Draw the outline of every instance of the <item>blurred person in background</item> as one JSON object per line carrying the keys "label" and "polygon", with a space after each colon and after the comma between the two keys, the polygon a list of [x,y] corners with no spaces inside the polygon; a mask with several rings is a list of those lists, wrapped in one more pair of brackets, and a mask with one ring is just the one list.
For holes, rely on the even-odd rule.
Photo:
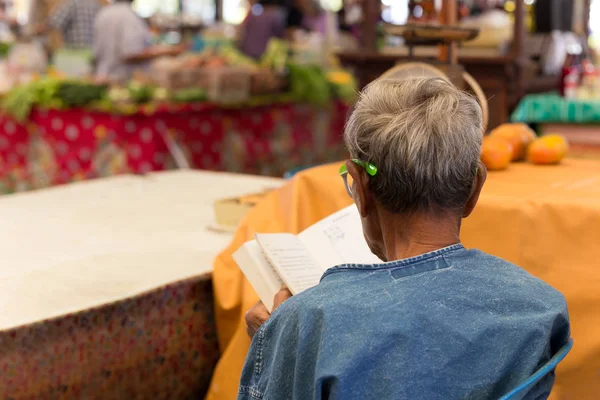
{"label": "blurred person in background", "polygon": [[[39,35],[47,35],[52,28],[61,33],[66,47],[74,49],[88,49],[92,47],[93,43],[93,26],[95,18],[103,5],[97,0],[63,0],[51,13],[48,2],[44,0],[38,0],[32,6],[32,13],[37,20],[33,29],[33,33]],[[43,18],[47,15],[47,19]]]}
{"label": "blurred person in background", "polygon": [[43,46],[47,53],[47,56],[51,54],[52,50],[61,47],[63,44],[63,40],[59,32],[52,30],[49,24],[50,15],[57,8],[52,2],[52,0],[31,0],[28,15],[28,23],[24,28],[22,33],[25,38],[33,39],[38,43]]}
{"label": "blurred person in background", "polygon": [[86,48],[91,48],[93,44],[93,27],[96,16],[102,7],[98,0],[66,0],[50,15],[50,26],[62,33],[66,47],[75,49]]}
{"label": "blurred person in background", "polygon": [[38,36],[43,45],[48,46],[48,40],[41,35],[48,21],[50,13],[50,8],[47,0],[31,0],[28,16],[28,22],[24,30],[25,36],[32,37]]}
{"label": "blurred person in background", "polygon": [[309,32],[317,32],[324,35],[327,35],[327,15],[325,11],[321,6],[319,0],[295,0],[290,3],[288,13],[286,27],[293,37],[293,32],[297,30],[303,30]]}
{"label": "blurred person in background", "polygon": [[302,23],[302,27],[309,32],[317,32],[324,35],[327,35],[327,14],[321,5],[319,0],[297,0],[302,10],[303,16]]}
{"label": "blurred person in background", "polygon": [[293,39],[295,32],[301,29],[303,29],[302,25],[303,19],[303,11],[301,6],[299,5],[300,1],[298,0],[288,0],[286,4],[287,8],[287,14],[286,25],[287,35],[289,39]]}
{"label": "blurred person in background", "polygon": [[253,4],[246,18],[240,27],[240,48],[245,55],[258,59],[266,49],[268,43],[271,38],[283,38],[286,30],[286,19],[287,11],[281,0],[260,0]]}
{"label": "blurred person in background", "polygon": [[9,16],[7,12],[7,7],[5,3],[0,3],[0,41],[9,41],[12,36],[12,32],[11,31],[12,27],[16,23]]}
{"label": "blurred person in background", "polygon": [[93,47],[96,66],[96,78],[100,81],[111,81],[122,82],[130,79],[136,69],[146,69],[152,59],[163,56],[173,56],[181,53],[186,50],[186,45],[170,46],[152,46],[152,34],[146,23],[132,9],[133,0],[116,0],[115,2],[105,7],[99,12],[94,25],[94,43]]}
{"label": "blurred person in background", "polygon": [[344,0],[342,8],[338,12],[338,18],[339,28],[341,32],[346,32],[358,39],[360,35],[360,25],[362,22],[362,0]]}

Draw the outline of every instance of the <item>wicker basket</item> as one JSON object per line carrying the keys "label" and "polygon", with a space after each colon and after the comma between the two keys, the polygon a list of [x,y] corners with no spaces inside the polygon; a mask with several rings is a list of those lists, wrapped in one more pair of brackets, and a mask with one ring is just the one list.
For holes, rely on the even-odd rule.
{"label": "wicker basket", "polygon": [[211,76],[209,71],[204,68],[198,67],[200,68],[187,69],[179,71],[179,80],[182,86],[179,88],[196,88],[207,89],[210,83]]}
{"label": "wicker basket", "polygon": [[183,69],[153,69],[150,77],[153,83],[158,86],[171,90],[176,90],[188,88],[199,88],[205,90],[210,101],[220,103],[239,103],[249,100],[251,89],[251,71],[244,67],[235,67],[229,66],[220,68],[209,68],[203,67]]}
{"label": "wicker basket", "polygon": [[178,83],[178,71],[173,70],[153,69],[149,76],[149,80],[154,84],[161,87],[171,90],[177,89]]}
{"label": "wicker basket", "polygon": [[261,95],[281,93],[286,89],[288,82],[284,76],[276,74],[270,70],[260,70],[252,73],[251,78],[251,95]]}
{"label": "wicker basket", "polygon": [[198,88],[207,89],[210,81],[210,74],[204,68],[196,68],[192,69],[159,69],[153,70],[149,77],[152,82],[156,85],[171,90],[176,90],[190,88]]}

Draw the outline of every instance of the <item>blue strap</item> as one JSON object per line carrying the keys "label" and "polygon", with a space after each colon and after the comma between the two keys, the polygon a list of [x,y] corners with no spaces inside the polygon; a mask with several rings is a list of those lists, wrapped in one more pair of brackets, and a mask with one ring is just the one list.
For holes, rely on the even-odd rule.
{"label": "blue strap", "polygon": [[[499,400],[510,400],[522,397],[536,384],[545,376],[556,368],[560,361],[564,359],[573,346],[573,339],[571,338],[552,358],[532,375],[508,393],[501,397]],[[519,397],[515,396],[522,395]]]}

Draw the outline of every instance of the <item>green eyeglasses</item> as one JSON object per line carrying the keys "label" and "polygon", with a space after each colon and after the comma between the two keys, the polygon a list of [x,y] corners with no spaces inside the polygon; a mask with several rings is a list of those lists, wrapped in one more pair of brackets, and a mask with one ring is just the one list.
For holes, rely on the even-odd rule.
{"label": "green eyeglasses", "polygon": [[[343,180],[348,194],[351,197],[353,197],[352,190],[353,182],[352,178],[348,173],[347,167],[345,163],[340,166],[339,173]],[[369,176],[374,176],[378,173],[378,168],[374,165],[368,162],[363,161],[356,159],[352,159],[351,161],[358,165],[363,167]]]}

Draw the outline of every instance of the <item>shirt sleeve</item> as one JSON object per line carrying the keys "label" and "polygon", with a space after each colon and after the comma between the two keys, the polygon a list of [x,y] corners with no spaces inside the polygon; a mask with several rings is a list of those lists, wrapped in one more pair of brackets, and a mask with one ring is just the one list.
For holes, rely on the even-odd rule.
{"label": "shirt sleeve", "polygon": [[143,22],[139,20],[134,20],[130,23],[123,26],[121,49],[121,56],[125,58],[140,54],[150,46],[150,32]]}
{"label": "shirt sleeve", "polygon": [[64,31],[73,18],[75,5],[74,0],[67,0],[66,2],[57,8],[55,12],[51,15],[49,20],[52,27]]}
{"label": "shirt sleeve", "polygon": [[[318,388],[321,384],[318,378],[318,364],[321,334],[323,328],[319,314],[311,311],[302,310],[305,305],[300,296],[286,301],[273,313],[271,317],[257,332],[252,342],[242,373],[238,394],[238,400],[253,400],[265,398],[272,399],[306,399],[310,398],[320,400],[327,398]],[[315,397],[315,390],[319,391],[319,396]]]}
{"label": "shirt sleeve", "polygon": [[251,400],[262,399],[263,397],[276,399],[297,398],[293,396],[294,367],[296,363],[296,351],[298,339],[297,334],[297,319],[294,311],[288,308],[284,302],[264,325],[260,327],[253,339],[242,373],[237,400]]}

